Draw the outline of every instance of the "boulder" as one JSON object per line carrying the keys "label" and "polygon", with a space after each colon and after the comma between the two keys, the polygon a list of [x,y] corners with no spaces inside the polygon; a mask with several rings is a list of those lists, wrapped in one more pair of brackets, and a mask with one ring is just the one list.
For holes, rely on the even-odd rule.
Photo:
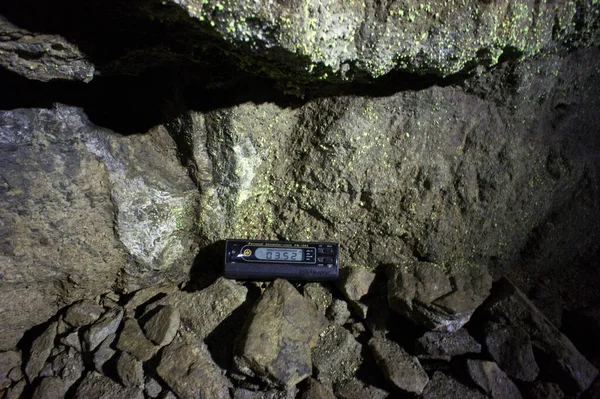
{"label": "boulder", "polygon": [[499,367],[496,363],[488,361],[481,360],[467,359],[467,371],[472,380],[489,396],[494,399],[522,399],[522,395],[517,387]]}
{"label": "boulder", "polygon": [[116,344],[116,348],[122,351],[126,351],[134,356],[139,360],[146,361],[153,357],[158,352],[159,347],[154,345],[144,334],[136,319],[132,318],[126,318],[123,324],[123,327],[119,334]]}
{"label": "boulder", "polygon": [[536,351],[536,356],[543,360],[537,363],[542,371],[554,376],[555,380],[566,393],[581,392],[587,389],[598,375],[598,370],[584,358],[567,337],[551,324],[545,316],[528,300],[524,294],[507,279],[502,279],[495,283],[494,294],[486,305],[484,313],[492,320],[501,321],[510,327],[524,330],[530,337],[532,346]]}
{"label": "boulder", "polygon": [[463,260],[456,260],[441,264],[406,259],[403,263],[388,268],[388,300],[391,307],[405,317],[418,324],[432,330],[450,332],[459,329],[468,321],[475,310],[487,298],[492,283],[492,279],[484,265],[473,264]]}
{"label": "boulder", "polygon": [[347,329],[336,324],[332,324],[324,331],[319,334],[319,338],[316,345],[311,352],[311,356],[313,367],[316,371],[315,375],[318,381],[327,385],[336,384],[348,379],[353,378],[363,359],[361,353],[362,347]]}
{"label": "boulder", "polygon": [[507,326],[492,322],[488,322],[485,326],[484,331],[484,341],[487,350],[498,365],[511,377],[521,381],[534,381],[537,377],[539,372],[539,368],[535,358],[529,334],[518,326]]}
{"label": "boulder", "polygon": [[180,314],[177,308],[169,305],[156,308],[155,312],[144,324],[143,330],[147,338],[155,344],[159,346],[164,346],[169,344],[173,339],[179,328],[180,322]]}
{"label": "boulder", "polygon": [[73,304],[67,309],[63,317],[63,321],[64,321],[73,327],[82,327],[94,323],[106,310],[100,305],[93,301],[88,299],[84,299]]}
{"label": "boulder", "polygon": [[466,398],[473,399],[486,399],[486,396],[479,392],[478,390],[465,385],[458,381],[454,378],[439,371],[436,371],[423,391],[422,398],[425,399],[462,399]]}
{"label": "boulder", "polygon": [[421,394],[429,381],[427,374],[420,364],[417,358],[409,355],[400,345],[387,339],[374,337],[369,342],[369,346],[379,367],[382,371],[386,379],[397,388],[403,391],[417,394]]}
{"label": "boulder", "polygon": [[85,350],[90,352],[95,350],[107,337],[115,333],[121,324],[123,316],[123,308],[117,307],[108,311],[103,315],[93,324],[84,330],[82,343]]}
{"label": "boulder", "polygon": [[419,359],[436,359],[448,361],[454,356],[463,355],[469,353],[481,353],[481,346],[468,332],[464,327],[453,332],[428,332],[418,339],[415,345],[415,350],[416,354]]}
{"label": "boulder", "polygon": [[187,342],[177,339],[162,349],[160,359],[156,369],[158,375],[180,399],[206,398],[217,399],[230,399],[228,388],[230,384],[222,371],[214,362],[205,344],[198,340],[190,337]]}
{"label": "boulder", "polygon": [[319,333],[328,325],[325,317],[319,314],[315,306],[305,298],[287,281],[278,279],[269,286],[255,305],[248,316],[244,327],[237,340],[234,361],[237,369],[244,374],[259,377],[271,384],[281,387],[288,387],[293,386],[312,374],[312,366],[310,350],[316,343]]}
{"label": "boulder", "polygon": [[34,340],[29,353],[29,358],[25,367],[25,373],[30,384],[40,373],[44,366],[54,346],[54,342],[57,331],[57,322],[51,322],[41,335]]}
{"label": "boulder", "polygon": [[144,399],[143,393],[139,388],[133,387],[125,387],[103,375],[92,371],[93,372],[88,372],[78,386],[74,398],[78,399],[99,398],[119,398]]}

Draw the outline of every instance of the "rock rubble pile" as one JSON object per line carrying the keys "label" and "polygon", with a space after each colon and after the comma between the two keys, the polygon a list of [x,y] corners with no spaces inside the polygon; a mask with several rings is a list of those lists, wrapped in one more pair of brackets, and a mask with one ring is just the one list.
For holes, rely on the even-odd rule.
{"label": "rock rubble pile", "polygon": [[575,347],[509,280],[502,279],[493,284],[485,266],[457,262],[445,265],[421,262],[411,262],[387,267],[380,273],[347,267],[334,285],[316,283],[294,284],[281,279],[270,283],[244,283],[219,278],[201,291],[186,291],[184,286],[153,286],[119,298],[113,293],[73,303],[23,338],[18,349],[0,353],[0,396],[7,399],[23,397],[122,398],[340,398],[344,399],[409,397],[438,398],[542,398],[552,392],[553,397],[576,397],[585,391],[597,389],[598,371]]}

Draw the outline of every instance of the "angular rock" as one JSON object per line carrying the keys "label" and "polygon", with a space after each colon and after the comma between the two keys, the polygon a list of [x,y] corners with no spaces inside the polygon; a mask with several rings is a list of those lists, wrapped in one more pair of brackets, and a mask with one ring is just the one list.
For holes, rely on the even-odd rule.
{"label": "angular rock", "polygon": [[367,317],[368,305],[360,300],[368,295],[371,285],[375,279],[375,273],[365,269],[350,267],[340,269],[340,276],[336,283],[337,286],[348,300],[352,310],[357,316],[363,319]]}
{"label": "angular rock", "polygon": [[43,377],[40,382],[38,386],[35,390],[32,397],[35,399],[58,398],[63,398],[69,389],[70,385],[62,379],[58,377],[48,376],[50,377]]}
{"label": "angular rock", "polygon": [[39,374],[43,368],[54,346],[54,342],[57,331],[57,322],[52,322],[40,336],[34,340],[29,355],[29,359],[25,368],[25,373],[30,384]]}
{"label": "angular rock", "polygon": [[146,337],[158,346],[164,346],[169,344],[175,336],[179,327],[180,321],[180,312],[174,307],[169,305],[158,307],[155,314],[146,321],[143,328]]}
{"label": "angular rock", "polygon": [[327,385],[335,384],[352,378],[362,361],[361,351],[362,347],[355,339],[349,331],[339,325],[335,324],[329,326],[326,330],[319,334],[319,338],[316,345],[311,352],[311,356],[314,369],[316,369],[316,378],[321,382]]}
{"label": "angular rock", "polygon": [[132,355],[126,352],[121,352],[117,360],[116,367],[116,371],[119,378],[123,385],[127,387],[143,387],[144,383],[144,375],[142,363]]}
{"label": "angular rock", "polygon": [[101,373],[104,373],[103,368],[105,363],[111,359],[115,355],[116,351],[111,347],[116,338],[116,334],[112,334],[105,339],[99,346],[96,350],[93,355],[93,362],[95,370]]}
{"label": "angular rock", "polygon": [[82,375],[85,370],[84,363],[80,353],[74,349],[70,348],[64,351],[52,359],[52,372],[54,376],[59,376],[67,388],[68,388],[76,382]]}
{"label": "angular rock", "polygon": [[466,329],[462,328],[453,332],[428,332],[418,339],[415,346],[415,350],[416,354],[419,359],[436,359],[448,361],[454,356],[463,355],[469,353],[481,353],[481,345],[472,337],[471,337]]}
{"label": "angular rock", "polygon": [[306,284],[303,288],[303,295],[313,301],[316,306],[318,311],[324,316],[326,311],[332,304],[333,300],[333,296],[330,290],[324,287],[321,283],[312,282]]}
{"label": "angular rock", "polygon": [[489,396],[494,399],[522,399],[522,395],[517,387],[499,367],[496,363],[488,361],[467,359],[467,371],[472,380]]}
{"label": "angular rock", "polygon": [[27,78],[45,82],[55,79],[81,81],[86,83],[92,80],[94,73],[94,66],[77,47],[58,35],[43,34],[29,31],[11,24],[4,18],[0,16],[0,35],[3,39],[0,46],[0,65]]}
{"label": "angular rock", "polygon": [[234,391],[233,399],[295,399],[298,392],[298,389],[294,387],[289,388],[285,390],[282,390],[255,391],[239,388]]}
{"label": "angular rock", "polygon": [[19,381],[9,389],[7,390],[6,394],[3,399],[21,399],[24,391],[27,385],[27,383],[25,379]]}
{"label": "angular rock", "polygon": [[508,325],[521,328],[529,334],[533,346],[543,360],[539,364],[542,371],[554,376],[555,380],[566,393],[581,392],[588,388],[598,375],[598,370],[586,360],[570,341],[559,330],[555,328],[539,310],[527,299],[525,295],[506,279],[501,279],[494,286],[495,293],[486,306],[485,312],[491,320],[501,320]]}
{"label": "angular rock", "polygon": [[0,352],[0,389],[7,388],[12,384],[12,380],[9,376],[13,369],[20,369],[21,365],[21,353],[17,351],[9,351],[5,352]]}
{"label": "angular rock", "polygon": [[143,391],[135,387],[124,387],[111,379],[101,374],[92,371],[87,374],[81,382],[78,387],[74,397],[78,399],[101,398],[119,398],[142,399],[144,398]]}
{"label": "angular rock", "polygon": [[228,388],[229,382],[222,372],[212,359],[210,353],[203,342],[190,338],[188,343],[176,338],[169,346],[162,348],[160,361],[156,369],[157,373],[166,384],[182,399],[204,398],[225,399],[230,399]]}
{"label": "angular rock", "polygon": [[365,383],[356,379],[353,379],[346,381],[336,387],[334,391],[336,396],[341,399],[364,399],[362,398],[381,399],[388,398],[390,393],[380,388]]}
{"label": "angular rock", "polygon": [[535,358],[529,334],[521,328],[517,326],[507,326],[492,322],[488,322],[485,326],[484,331],[484,340],[486,348],[496,363],[511,377],[521,381],[534,381],[537,377],[539,372],[539,368]]}
{"label": "angular rock", "polygon": [[186,292],[178,291],[154,303],[149,307],[148,312],[160,306],[170,305],[179,310],[180,316],[180,331],[194,335],[199,339],[204,340],[214,329],[237,309],[245,301],[247,293],[247,288],[232,281],[221,277],[210,286],[199,292]]}
{"label": "angular rock", "polygon": [[269,286],[255,305],[247,318],[246,324],[237,340],[236,351],[234,362],[238,370],[244,374],[259,377],[272,384],[283,387],[293,386],[311,374],[312,368],[310,350],[315,344],[319,333],[326,327],[327,321],[324,316],[320,315],[313,304],[305,298],[287,281],[278,279]]}
{"label": "angular rock", "polygon": [[460,328],[468,321],[475,310],[487,298],[492,283],[492,279],[484,265],[473,264],[463,260],[455,260],[442,264],[415,261],[408,259],[396,266],[388,268],[388,300],[391,307],[405,317],[431,330],[452,332]]}
{"label": "angular rock", "polygon": [[417,358],[410,355],[404,351],[401,346],[394,342],[383,338],[373,338],[368,342],[377,363],[387,380],[400,390],[412,393],[421,394],[429,381],[427,374],[420,364]]}
{"label": "angular rock", "polygon": [[63,337],[60,339],[60,343],[64,345],[72,348],[80,352],[82,351],[81,343],[78,330],[73,332]]}
{"label": "angular rock", "polygon": [[436,371],[423,391],[422,396],[423,399],[463,399],[467,398],[472,399],[486,399],[486,396],[481,393],[477,390],[461,383],[452,377],[445,374],[439,371]]}
{"label": "angular rock", "polygon": [[82,327],[94,323],[105,311],[103,307],[92,300],[84,299],[73,304],[69,307],[63,317],[63,321],[64,321],[73,327]]}
{"label": "angular rock", "polygon": [[[527,389],[526,394],[527,398],[532,399],[564,399],[565,395],[558,385],[554,383],[542,381],[534,381]],[[585,399],[585,394],[583,396]]]}
{"label": "angular rock", "polygon": [[154,298],[158,300],[165,296],[172,294],[180,290],[176,285],[170,285],[163,284],[159,285],[156,285],[141,289],[133,293],[133,295],[124,306],[127,316],[134,317],[136,310],[143,305],[147,305]]}
{"label": "angular rock", "polygon": [[162,387],[159,382],[155,379],[151,377],[147,377],[145,381],[144,392],[148,397],[153,398],[157,398],[161,392],[162,391]]}
{"label": "angular rock", "polygon": [[339,299],[335,299],[327,309],[326,314],[327,318],[331,321],[336,324],[341,325],[345,324],[351,314],[348,308],[347,303]]}
{"label": "angular rock", "polygon": [[83,344],[85,350],[90,352],[94,350],[109,336],[117,331],[121,323],[123,316],[123,309],[119,307],[110,310],[102,316],[93,324],[86,329],[83,333]]}
{"label": "angular rock", "polygon": [[299,399],[337,399],[330,387],[324,385],[318,381],[312,378],[308,378],[305,385],[301,395]]}
{"label": "angular rock", "polygon": [[146,338],[137,320],[133,318],[126,318],[122,330],[120,331],[118,339],[115,346],[119,350],[128,352],[134,356],[139,360],[146,361],[153,357],[158,352],[159,348]]}

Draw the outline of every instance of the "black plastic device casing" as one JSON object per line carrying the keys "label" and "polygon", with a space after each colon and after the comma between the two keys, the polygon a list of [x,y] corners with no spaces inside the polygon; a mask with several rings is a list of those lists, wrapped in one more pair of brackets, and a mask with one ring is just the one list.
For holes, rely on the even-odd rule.
{"label": "black plastic device casing", "polygon": [[[224,276],[231,279],[254,280],[270,280],[281,278],[289,280],[316,281],[337,280],[339,273],[339,244],[334,242],[273,241],[228,239],[225,246]],[[254,250],[261,247],[278,249],[291,248],[304,250],[303,261],[293,262],[282,260],[259,260],[252,256],[252,260],[242,254],[245,249],[250,249],[250,253],[254,253]],[[314,254],[314,259],[310,259],[310,253]]]}

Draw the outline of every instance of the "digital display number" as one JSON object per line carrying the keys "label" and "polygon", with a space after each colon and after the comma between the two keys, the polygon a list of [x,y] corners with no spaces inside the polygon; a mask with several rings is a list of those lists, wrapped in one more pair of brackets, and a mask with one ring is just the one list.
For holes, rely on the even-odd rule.
{"label": "digital display number", "polygon": [[262,247],[256,249],[254,253],[257,259],[263,260],[274,261],[303,261],[303,249],[288,249],[274,248]]}

